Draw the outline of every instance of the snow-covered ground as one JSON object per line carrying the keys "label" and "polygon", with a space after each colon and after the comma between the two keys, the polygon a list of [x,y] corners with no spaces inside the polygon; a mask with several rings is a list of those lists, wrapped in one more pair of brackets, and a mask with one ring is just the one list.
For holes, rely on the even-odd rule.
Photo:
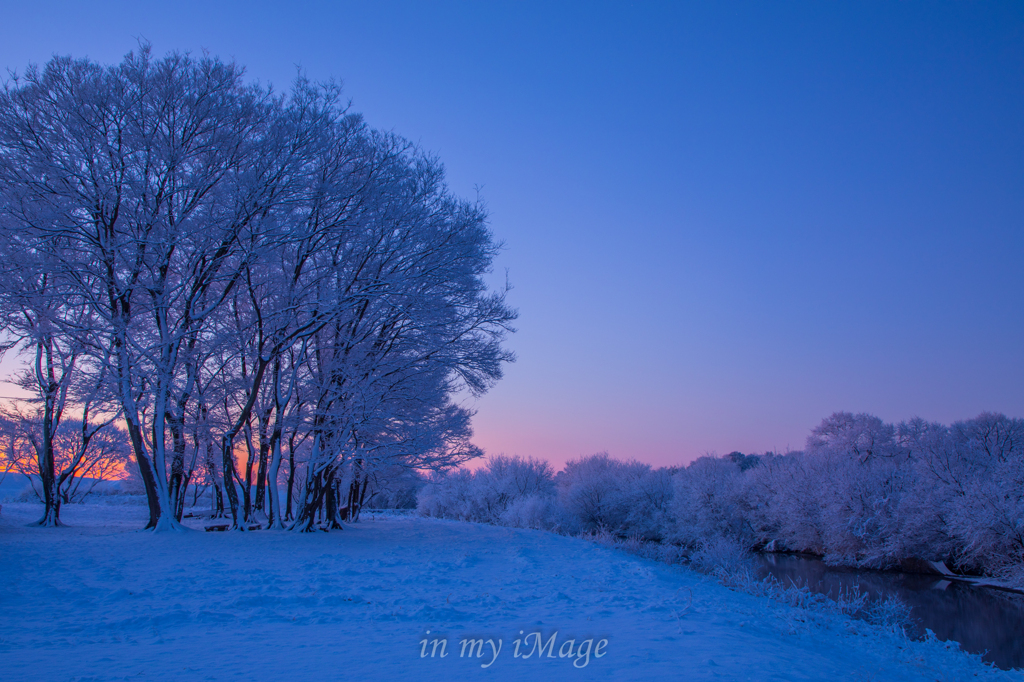
{"label": "snow-covered ground", "polygon": [[[910,642],[861,622],[797,610],[727,589],[696,574],[641,559],[585,541],[541,532],[411,517],[368,517],[340,532],[308,534],[280,532],[154,534],[137,530],[145,521],[145,507],[103,504],[67,505],[61,513],[69,528],[41,529],[24,526],[39,514],[39,504],[7,503],[0,514],[0,680],[19,680],[438,680],[461,679],[527,680],[568,679],[643,680],[901,680],[1024,679],[1021,673],[997,671],[937,642]],[[461,639],[483,639],[483,655],[461,656]],[[556,631],[554,658],[536,653],[537,632],[545,645]],[[431,655],[434,639],[446,639],[445,657]],[[577,650],[590,641],[588,657]]]}

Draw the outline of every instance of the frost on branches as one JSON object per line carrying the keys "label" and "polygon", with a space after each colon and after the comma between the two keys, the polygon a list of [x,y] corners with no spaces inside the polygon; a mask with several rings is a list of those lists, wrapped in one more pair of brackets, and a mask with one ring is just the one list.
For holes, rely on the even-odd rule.
{"label": "frost on branches", "polygon": [[372,130],[340,103],[338,88],[298,79],[287,97],[244,81],[240,66],[176,53],[156,60],[145,46],[114,67],[61,57],[8,82],[0,96],[0,306],[5,335],[32,360],[25,382],[35,393],[36,466],[45,491],[46,523],[56,524],[59,502],[54,446],[64,411],[74,407],[76,424],[123,424],[147,495],[150,528],[179,529],[188,486],[203,481],[234,529],[259,523],[302,530],[338,525],[343,513],[356,514],[370,480],[379,470],[449,468],[481,453],[469,443],[471,414],[451,400],[455,391],[485,392],[502,375],[502,364],[514,358],[500,345],[517,314],[482,282],[498,247],[487,228],[484,207],[451,196],[439,162],[399,137]]}
{"label": "frost on branches", "polygon": [[916,419],[893,426],[871,415],[839,412],[825,419],[811,432],[804,451],[781,454],[703,456],[684,468],[653,468],[646,463],[616,461],[604,453],[572,460],[555,476],[547,463],[497,456],[476,471],[458,470],[435,476],[419,494],[418,510],[424,515],[586,534],[601,533],[636,542],[659,542],[668,556],[688,555],[692,559],[730,547],[741,554],[748,549],[791,550],[819,555],[831,564],[877,568],[898,567],[909,561],[944,562],[949,568],[995,577],[1024,589],[1024,420],[990,412],[947,426]]}

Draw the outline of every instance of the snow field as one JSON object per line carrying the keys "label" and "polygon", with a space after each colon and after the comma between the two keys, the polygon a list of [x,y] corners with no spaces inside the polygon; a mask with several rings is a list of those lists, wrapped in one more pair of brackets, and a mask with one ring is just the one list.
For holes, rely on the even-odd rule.
{"label": "snow field", "polygon": [[[305,534],[283,532],[219,533],[191,532],[155,534],[138,530],[147,518],[144,506],[68,505],[61,513],[69,528],[41,529],[24,526],[39,515],[40,504],[4,504],[0,522],[0,676],[5,680],[412,680],[488,679],[497,680],[901,680],[1024,679],[1020,673],[995,670],[938,642],[910,642],[861,622],[795,609],[727,589],[693,572],[654,563],[588,542],[544,532],[415,517],[369,516],[340,532]],[[593,647],[607,639],[600,658],[577,651],[589,639]],[[555,631],[554,657],[536,653],[536,638],[546,645]],[[472,654],[460,655],[465,639],[484,640]]]}

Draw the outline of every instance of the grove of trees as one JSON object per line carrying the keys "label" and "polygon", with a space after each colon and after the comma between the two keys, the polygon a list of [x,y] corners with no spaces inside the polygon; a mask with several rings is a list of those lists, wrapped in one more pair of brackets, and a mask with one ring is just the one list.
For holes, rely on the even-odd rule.
{"label": "grove of trees", "polygon": [[419,510],[428,515],[555,530],[572,534],[605,531],[618,536],[675,545],[692,553],[727,540],[744,548],[813,553],[834,564],[880,568],[897,567],[909,560],[941,561],[955,569],[1000,577],[1024,586],[1024,420],[990,412],[948,426],[916,419],[893,426],[871,415],[840,412],[825,419],[812,432],[803,451],[781,454],[704,456],[682,468],[655,468],[639,462],[620,462],[601,454],[572,460],[556,476],[545,462],[499,457],[474,472],[462,470],[438,476],[419,495]]}
{"label": "grove of trees", "polygon": [[375,131],[343,104],[337,86],[298,79],[287,96],[245,80],[238,65],[176,53],[157,60],[145,45],[113,67],[61,56],[8,81],[0,94],[0,320],[7,349],[18,348],[28,359],[21,383],[35,395],[18,428],[27,429],[44,498],[43,525],[59,525],[62,438],[72,422],[81,435],[123,430],[147,497],[151,529],[179,528],[189,484],[206,481],[234,528],[247,528],[260,515],[271,528],[337,527],[343,507],[356,508],[376,471],[443,469],[481,454],[469,441],[471,412],[452,399],[460,390],[480,395],[502,376],[502,365],[514,358],[501,344],[517,314],[483,280],[499,247],[487,227],[484,207],[450,195],[440,162],[397,135]]}

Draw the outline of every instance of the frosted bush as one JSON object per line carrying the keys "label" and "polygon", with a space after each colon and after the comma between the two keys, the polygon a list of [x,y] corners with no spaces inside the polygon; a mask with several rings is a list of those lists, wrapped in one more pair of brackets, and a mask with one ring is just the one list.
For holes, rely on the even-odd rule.
{"label": "frosted bush", "polygon": [[21,502],[27,502],[40,501],[41,499],[38,484],[27,483],[14,498],[14,501]]}
{"label": "frosted bush", "polygon": [[571,534],[585,533],[603,529],[622,538],[631,534],[650,539],[660,539],[664,534],[666,511],[671,498],[670,477],[664,470],[652,471],[650,465],[634,461],[624,462],[610,458],[606,452],[569,461],[557,478],[557,507],[554,520],[560,529]]}
{"label": "frosted bush", "polygon": [[994,575],[1001,580],[1018,587],[1024,587],[1024,562],[1009,564],[1003,566],[994,571]]}
{"label": "frosted bush", "polygon": [[473,472],[460,469],[449,473],[434,476],[428,484],[417,495],[417,510],[421,515],[442,518],[464,520],[474,520],[479,513],[479,505],[474,501]]}
{"label": "frosted bush", "polygon": [[643,550],[645,557],[671,565],[682,564],[689,560],[689,555],[685,548],[672,543],[663,542],[661,543],[645,543]]}
{"label": "frosted bush", "polygon": [[365,503],[366,507],[374,509],[414,509],[417,504],[417,494],[428,482],[414,470],[399,466],[391,466],[372,471],[369,475],[369,493]]}
{"label": "frosted bush", "polygon": [[601,529],[617,529],[623,525],[628,511],[620,494],[621,463],[611,459],[606,452],[594,455],[570,460],[557,478],[558,503],[560,508],[559,520],[564,530],[571,533],[591,532]]}
{"label": "frosted bush", "polygon": [[634,467],[626,469],[624,477],[622,491],[627,510],[623,529],[630,535],[646,541],[660,541],[667,537],[671,518],[669,509],[674,495],[672,474],[666,469],[645,469]]}
{"label": "frosted bush", "polygon": [[883,599],[877,600],[866,607],[862,612],[867,621],[893,631],[905,634],[912,624],[910,607],[896,595],[889,595]]}
{"label": "frosted bush", "polygon": [[515,498],[499,517],[500,524],[512,527],[538,529],[549,529],[552,523],[552,496],[538,494]]}
{"label": "frosted bush", "polygon": [[753,565],[750,560],[750,554],[742,544],[732,539],[719,536],[702,541],[697,548],[690,556],[690,567],[700,572],[720,578],[725,578],[739,573],[753,575]]}
{"label": "frosted bush", "polygon": [[[490,459],[487,465],[476,472],[473,480],[474,498],[481,509],[479,520],[494,523],[500,523],[511,505],[524,498],[553,494],[553,473],[549,463],[529,458],[497,456]],[[534,511],[540,510],[535,504]]]}
{"label": "frosted bush", "polygon": [[550,526],[550,499],[553,494],[553,475],[549,463],[527,458],[496,456],[477,472],[461,469],[434,477],[418,494],[417,508],[420,514],[428,516],[537,528]]}

